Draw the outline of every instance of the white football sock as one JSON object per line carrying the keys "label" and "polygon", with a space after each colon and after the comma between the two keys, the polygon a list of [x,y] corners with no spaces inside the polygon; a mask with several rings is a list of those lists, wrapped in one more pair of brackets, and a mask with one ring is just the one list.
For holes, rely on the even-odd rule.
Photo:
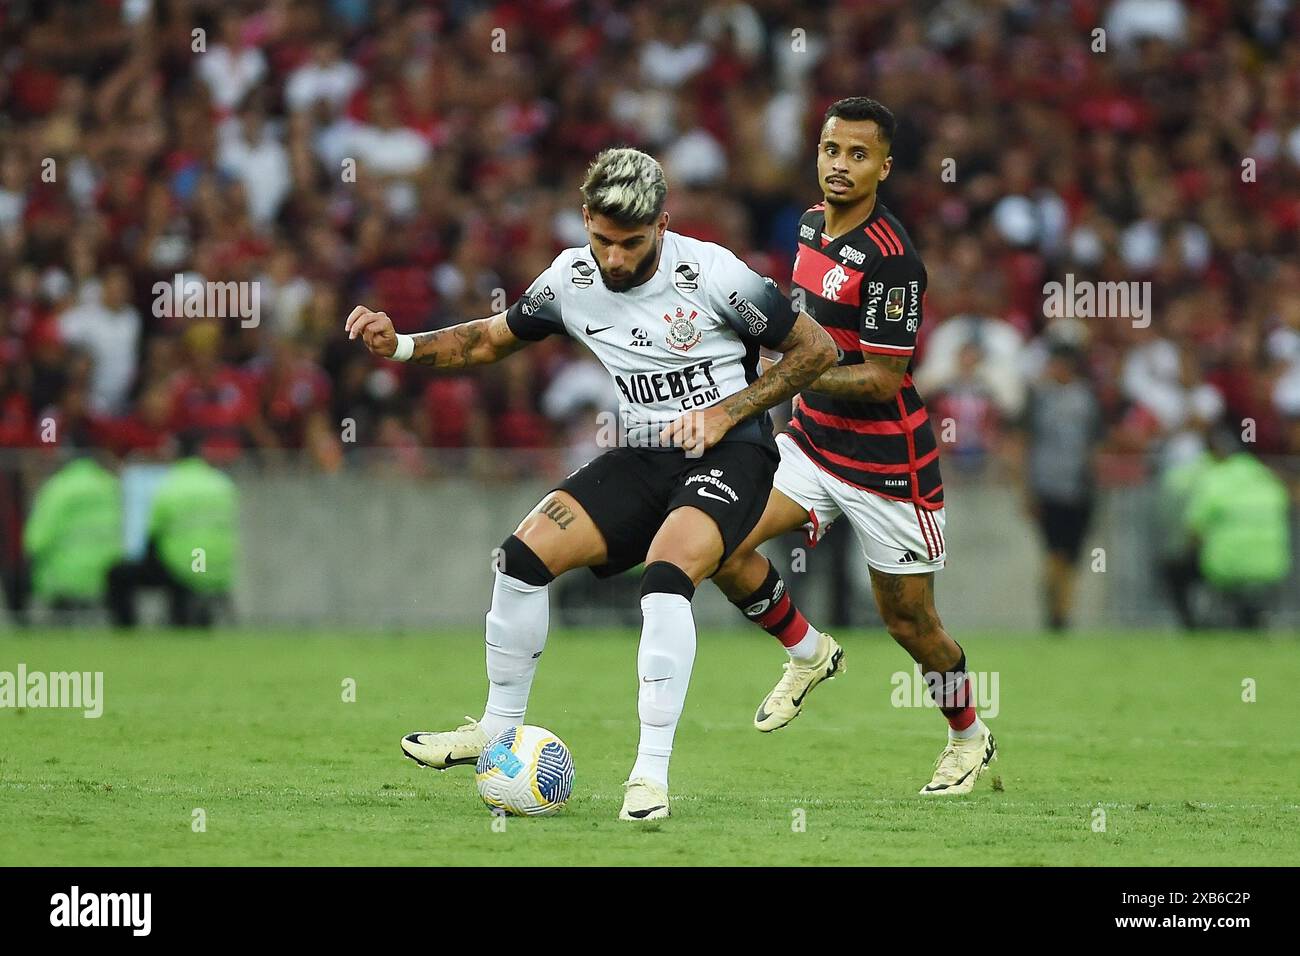
{"label": "white football sock", "polygon": [[949,737],[952,741],[969,739],[980,733],[984,726],[978,716],[966,729],[960,731],[956,731],[949,727]]}
{"label": "white football sock", "polygon": [[816,657],[822,633],[810,624],[807,632],[796,644],[786,648],[791,660],[808,661]]}
{"label": "white football sock", "polygon": [[486,655],[489,684],[488,699],[480,725],[490,739],[506,729],[523,723],[532,682],[547,637],[549,620],[548,585],[528,585],[497,570],[494,580],[492,603],[486,618]]}
{"label": "white football sock", "polygon": [[690,600],[681,594],[651,593],[642,597],[643,628],[638,655],[638,709],[640,720],[640,739],[637,759],[629,778],[646,777],[667,788],[669,763],[676,727],[683,709],[692,669],[696,646],[696,631]]}

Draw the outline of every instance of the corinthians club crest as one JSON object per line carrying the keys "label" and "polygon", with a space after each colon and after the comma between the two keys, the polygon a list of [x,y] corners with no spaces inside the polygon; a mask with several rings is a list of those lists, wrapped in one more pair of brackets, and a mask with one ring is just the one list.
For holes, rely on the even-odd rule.
{"label": "corinthians club crest", "polygon": [[678,307],[673,315],[665,315],[664,319],[669,325],[666,343],[671,349],[684,352],[688,351],[701,340],[702,334],[695,326],[693,320],[698,316],[698,312],[693,309],[688,317],[682,308]]}

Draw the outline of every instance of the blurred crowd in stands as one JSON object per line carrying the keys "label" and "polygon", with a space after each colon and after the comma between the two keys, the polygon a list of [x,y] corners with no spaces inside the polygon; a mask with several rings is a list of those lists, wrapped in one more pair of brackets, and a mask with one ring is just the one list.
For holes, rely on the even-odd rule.
{"label": "blurred crowd in stands", "polygon": [[[0,10],[0,449],[94,447],[121,457],[170,459],[183,435],[217,463],[290,458],[334,471],[359,456],[418,474],[440,459],[422,449],[557,449],[564,469],[592,456],[595,413],[617,406],[608,378],[579,344],[553,337],[498,366],[456,376],[374,360],[340,331],[354,304],[387,311],[402,332],[438,327],[503,310],[563,247],[584,243],[577,186],[592,155],[609,144],[636,144],[661,158],[669,174],[671,229],[724,244],[788,288],[798,215],[819,199],[813,151],[822,110],[837,97],[869,94],[895,111],[894,170],[881,195],[908,227],[928,266],[929,288],[916,377],[936,421],[946,420],[945,470],[1033,459],[1029,406],[1054,354],[1070,354],[1087,448],[1115,453],[1102,482],[1152,477],[1198,458],[1213,424],[1229,422],[1261,457],[1300,453],[1300,5],[1289,0],[710,0],[633,3],[615,0],[13,0]],[[1082,282],[1150,282],[1150,325],[1123,318],[1047,318],[1043,285],[1069,275]],[[255,283],[257,320],[160,306],[159,285]]]}
{"label": "blurred crowd in stands", "polygon": [[[623,141],[654,151],[669,169],[671,227],[740,250],[756,268],[788,283],[797,215],[818,198],[811,152],[822,108],[839,95],[870,93],[898,114],[894,172],[883,194],[919,242],[931,276],[918,381],[937,414],[957,421],[952,462],[979,462],[1023,414],[1025,397],[1054,336],[1082,347],[1111,443],[1131,452],[1181,444],[1209,418],[1254,419],[1259,453],[1300,451],[1300,7],[1283,0],[1138,0],[879,2],[513,2],[56,0],[8,4],[0,14],[0,357],[0,446],[40,446],[47,420],[57,441],[101,445],[118,453],[157,454],[178,431],[200,430],[212,450],[307,449],[322,468],[337,468],[349,451],[340,422],[354,420],[356,447],[539,447],[583,439],[573,420],[614,400],[576,342],[548,341],[502,367],[451,377],[374,362],[339,332],[354,303],[386,310],[408,332],[489,314],[516,296],[562,247],[583,242],[576,184],[596,150]],[[1153,282],[1153,322],[1144,329],[1119,319],[1045,320],[1042,286],[1070,272],[1080,279]],[[258,282],[260,315],[255,329],[235,318],[157,315],[155,285],[185,280]]]}

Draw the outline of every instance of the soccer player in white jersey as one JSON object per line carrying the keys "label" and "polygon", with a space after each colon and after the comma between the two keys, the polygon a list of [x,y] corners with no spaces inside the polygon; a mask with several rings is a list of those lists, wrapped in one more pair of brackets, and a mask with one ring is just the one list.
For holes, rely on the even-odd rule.
{"label": "soccer player in white jersey", "polygon": [[[504,542],[486,623],[488,694],[482,717],[452,731],[410,733],[400,742],[405,756],[437,770],[475,762],[490,738],[524,721],[529,692],[548,634],[548,584],[569,569],[587,567],[602,578],[645,563],[640,592],[643,623],[637,663],[640,739],[619,819],[646,820],[669,816],[668,764],[694,661],[696,634],[690,603],[699,582],[712,575],[753,529],[765,507],[778,458],[767,409],[796,394],[835,362],[835,348],[828,333],[728,250],[667,231],[666,183],[660,163],[640,150],[621,148],[603,151],[592,163],[582,189],[588,246],[566,249],[506,312],[416,336],[398,335],[387,315],[358,306],[347,319],[346,330],[379,356],[455,370],[493,362],[553,333],[582,341],[608,369],[620,394],[621,442],[567,477],[540,501]],[[759,373],[760,345],[783,352],[781,360]]]}

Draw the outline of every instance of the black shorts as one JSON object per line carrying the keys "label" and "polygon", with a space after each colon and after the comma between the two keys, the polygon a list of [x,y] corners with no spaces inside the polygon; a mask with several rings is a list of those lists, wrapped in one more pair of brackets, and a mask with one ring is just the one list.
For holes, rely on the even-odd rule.
{"label": "black shorts", "polygon": [[682,451],[625,447],[613,449],[581,467],[554,489],[567,492],[583,507],[603,535],[607,548],[607,563],[590,568],[595,575],[602,578],[621,573],[644,561],[652,540],[672,510],[688,505],[702,510],[715,520],[724,542],[719,565],[732,554],[758,522],[766,506],[779,459],[776,449],[745,441],[723,441],[697,458],[688,458]]}
{"label": "black shorts", "polygon": [[1093,504],[1089,498],[1078,502],[1066,502],[1043,498],[1038,498],[1039,522],[1048,551],[1063,557],[1071,563],[1077,562],[1083,542],[1090,524]]}

